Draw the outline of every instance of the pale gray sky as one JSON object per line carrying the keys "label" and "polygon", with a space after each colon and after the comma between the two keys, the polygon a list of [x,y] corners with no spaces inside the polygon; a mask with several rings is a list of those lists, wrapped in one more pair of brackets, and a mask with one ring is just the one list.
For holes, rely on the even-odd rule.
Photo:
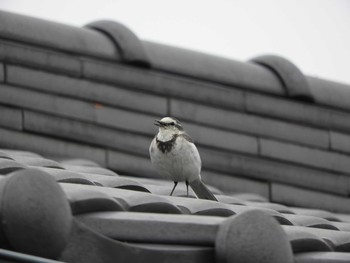
{"label": "pale gray sky", "polygon": [[292,61],[306,74],[350,84],[350,0],[173,0],[35,0],[0,0],[0,9],[47,19],[77,26],[81,26],[93,21],[103,19],[111,19],[122,23],[135,32],[140,38],[153,41],[200,51],[243,61],[262,54],[274,54],[282,56]]}

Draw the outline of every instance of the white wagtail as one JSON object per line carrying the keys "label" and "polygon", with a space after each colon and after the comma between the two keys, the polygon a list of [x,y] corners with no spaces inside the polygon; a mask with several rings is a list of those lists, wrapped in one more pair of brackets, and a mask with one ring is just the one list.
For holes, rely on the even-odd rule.
{"label": "white wagtail", "polygon": [[201,161],[199,153],[190,136],[186,134],[181,124],[177,119],[169,117],[165,117],[160,120],[156,120],[154,124],[159,127],[159,131],[151,143],[149,151],[152,164],[160,175],[166,178],[174,181],[174,186],[170,194],[172,195],[179,181],[185,181],[188,197],[188,186],[189,184],[197,196],[202,199],[217,200],[201,180],[200,171],[201,173]]}

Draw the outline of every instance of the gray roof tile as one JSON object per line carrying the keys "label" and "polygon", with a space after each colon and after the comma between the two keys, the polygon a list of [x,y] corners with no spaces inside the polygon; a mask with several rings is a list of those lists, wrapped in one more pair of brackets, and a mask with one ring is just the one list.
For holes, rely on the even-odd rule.
{"label": "gray roof tile", "polygon": [[[347,223],[333,223],[321,217],[336,220],[335,215],[325,211],[295,208],[288,208],[277,204],[267,203],[263,198],[258,202],[246,201],[247,198],[242,195],[243,199],[239,199],[224,195],[218,196],[220,203],[215,202],[181,197],[160,196],[135,191],[114,189],[112,185],[100,186],[95,186],[79,184],[61,183],[60,185],[64,191],[73,213],[79,221],[83,222],[99,233],[113,239],[131,242],[141,242],[155,243],[159,242],[171,244],[180,244],[183,239],[183,245],[205,245],[213,244],[219,227],[229,215],[242,214],[257,210],[276,218],[279,223],[290,226],[284,228],[294,253],[314,251],[324,251],[331,250],[330,246],[338,251],[348,251],[348,228]],[[117,180],[120,176],[113,177],[94,173],[71,172],[70,170],[41,167],[41,171],[52,175],[56,180],[63,177],[81,179],[87,178],[102,183],[105,179],[107,183],[113,184],[113,180]],[[164,185],[165,181],[144,178],[140,180],[144,183],[148,183],[154,187]],[[24,161],[31,159],[46,160],[42,158],[24,157],[14,154],[19,160]],[[317,216],[305,216],[289,214],[281,214],[276,211],[291,213],[292,211],[298,214],[317,214]],[[121,176],[121,180],[138,182],[138,178],[126,176]],[[162,228],[166,229],[171,226],[172,232],[167,231],[167,235],[162,234]],[[153,236],[147,234],[147,229],[153,232]],[[234,203],[239,201],[241,205],[231,204],[233,199]],[[180,215],[187,212],[193,215]],[[84,166],[88,168],[100,168],[96,167]],[[6,157],[1,159],[11,161]],[[275,210],[266,209],[267,206]],[[202,227],[206,231],[199,231]],[[341,231],[333,231],[340,229],[345,229]],[[122,212],[126,210],[134,212]],[[186,229],[185,233],[180,229]],[[322,229],[334,229],[324,231]],[[204,236],[197,234],[201,232]],[[191,225],[190,230],[187,225]]]}
{"label": "gray roof tile", "polygon": [[350,254],[349,253],[335,252],[309,252],[307,253],[301,253],[296,255],[294,259],[296,263],[322,263],[331,262],[342,263],[349,262],[350,258]]}
{"label": "gray roof tile", "polygon": [[26,157],[39,158],[43,158],[40,154],[32,152],[32,151],[19,150],[11,149],[0,149],[1,152],[6,154],[10,156],[11,158],[12,159],[18,157]]}
{"label": "gray roof tile", "polygon": [[54,177],[54,179],[58,182],[78,182],[82,184],[89,184],[94,185],[93,181],[89,180],[86,174],[70,171],[63,169],[59,169],[43,167],[35,167],[41,170]]}
{"label": "gray roof tile", "polygon": [[311,92],[307,82],[306,78],[299,68],[290,61],[286,59],[279,56],[271,55],[264,55],[253,58],[249,61],[256,63],[265,67],[278,77],[281,81],[286,93],[289,97],[294,98],[298,100],[314,102],[314,98]]}
{"label": "gray roof tile", "polygon": [[235,217],[231,217],[225,221],[220,225],[215,244],[216,250],[216,260],[220,262],[289,262],[293,262],[293,252],[288,238],[285,233],[275,220],[273,220],[261,211],[251,210]]}
{"label": "gray roof tile", "polygon": [[13,158],[9,157],[11,156],[5,153],[0,149],[0,158],[13,160]]}
{"label": "gray roof tile", "polygon": [[[95,186],[88,185],[84,185],[66,184],[65,183],[61,186],[65,188],[75,189],[83,189],[92,190],[96,191],[101,192],[115,199],[123,204],[127,211],[132,211],[143,212],[166,213],[172,213],[177,214],[182,213],[180,209],[172,202],[164,197],[159,196],[148,193],[137,191],[132,191],[123,189]],[[78,191],[84,191],[80,190]]]}
{"label": "gray roof tile", "polygon": [[245,205],[252,207],[263,208],[271,209],[281,213],[289,214],[293,214],[294,212],[289,208],[287,206],[275,203],[265,202],[259,202],[247,201],[246,200]]}
{"label": "gray roof tile", "polygon": [[286,214],[282,215],[288,219],[288,220],[292,222],[293,225],[300,226],[310,227],[326,229],[339,230],[341,230],[340,229],[337,224],[339,222],[333,222],[323,218],[315,216],[305,215]]}
{"label": "gray roof tile", "polygon": [[269,200],[263,196],[259,195],[260,194],[250,193],[237,193],[235,194],[231,194],[231,196],[238,198],[244,201],[257,202],[266,202]]}
{"label": "gray roof tile", "polygon": [[329,212],[329,211],[318,209],[294,207],[289,208],[296,214],[300,215],[313,216],[323,218],[327,220],[336,222],[341,221],[340,218],[338,218],[337,214]]}
{"label": "gray roof tile", "polygon": [[222,203],[226,204],[241,205],[245,205],[245,201],[242,200],[238,198],[232,196],[224,195],[215,195],[215,196],[221,204]]}
{"label": "gray roof tile", "polygon": [[26,166],[22,164],[11,159],[5,158],[0,158],[0,174],[5,175],[14,171],[25,168]]}
{"label": "gray roof tile", "polygon": [[106,58],[110,58],[111,56],[117,59],[119,55],[118,54],[117,49],[111,41],[104,35],[95,31],[82,28],[77,28],[58,23],[41,20],[26,16],[1,11],[1,17],[0,24],[2,25],[1,30],[1,36],[5,38],[20,41],[24,41],[35,45],[48,47],[64,51],[68,51],[93,56],[100,56]]}
{"label": "gray roof tile", "polygon": [[344,214],[336,213],[336,217],[342,221],[345,222],[349,222],[350,224],[350,214]]}
{"label": "gray roof tile", "polygon": [[63,165],[75,165],[82,166],[97,167],[99,166],[98,163],[92,161],[87,159],[77,158],[65,159],[67,158],[58,158],[58,161]]}
{"label": "gray roof tile", "polygon": [[64,167],[60,164],[57,162],[50,159],[42,158],[31,157],[23,156],[13,156],[13,159],[18,162],[25,165],[29,166],[33,166],[44,167],[60,169],[64,169]]}
{"label": "gray roof tile", "polygon": [[348,111],[350,108],[348,102],[350,98],[350,92],[348,88],[348,85],[318,78],[314,77],[308,77],[307,80],[310,88],[317,102],[328,106],[335,107],[340,109],[344,109]]}
{"label": "gray roof tile", "polygon": [[63,164],[62,167],[69,171],[77,172],[94,174],[101,175],[113,176],[117,176],[119,175],[111,170],[105,168],[94,166],[75,165],[69,164]]}
{"label": "gray roof tile", "polygon": [[[0,227],[1,232],[5,234],[5,242],[2,236],[2,242],[5,247],[11,247],[13,250],[38,256],[57,259],[66,245],[70,235],[72,220],[71,212],[66,198],[61,188],[53,179],[44,172],[37,169],[23,169],[14,172],[0,179],[0,187],[1,211],[2,219]],[[47,246],[47,250],[42,248]]]}
{"label": "gray roof tile", "polygon": [[131,177],[127,178],[125,177],[113,176],[96,176],[96,174],[85,174],[85,176],[96,183],[100,184],[102,186],[107,187],[124,189],[137,191],[146,192],[153,192],[148,186],[141,183]]}
{"label": "gray roof tile", "polygon": [[109,196],[100,191],[96,191],[88,188],[84,185],[76,184],[61,183],[61,186],[65,193],[70,204],[72,211],[73,215],[77,214],[81,214],[102,211],[122,211],[126,210],[122,203],[116,199]]}
{"label": "gray roof tile", "polygon": [[282,227],[286,230],[287,229],[300,230],[305,232],[310,233],[322,239],[326,242],[327,242],[330,247],[336,251],[346,252],[350,252],[350,232],[332,230],[316,228],[309,227],[289,226],[284,226]]}
{"label": "gray roof tile", "polygon": [[342,231],[350,232],[350,223],[348,222],[332,222],[333,225],[337,228]]}
{"label": "gray roof tile", "polygon": [[230,60],[225,58],[217,57],[194,51],[177,48],[146,41],[144,41],[144,46],[149,55],[152,66],[156,69],[170,71],[178,74],[185,75],[195,78],[203,79],[214,82],[221,83],[233,86],[243,87],[249,89],[283,95],[284,92],[279,80],[269,70],[257,65]]}
{"label": "gray roof tile", "polygon": [[141,41],[131,30],[122,24],[114,21],[106,20],[100,20],[87,24],[85,27],[98,31],[103,33],[113,40],[114,43],[120,52],[121,60],[125,63],[149,67],[150,63]]}
{"label": "gray roof tile", "polygon": [[84,215],[80,215],[78,218],[93,229],[111,238],[131,242],[174,244],[201,245],[212,245],[215,241],[216,234],[218,227],[224,220],[224,218],[209,216],[179,215],[159,214],[131,212],[105,212],[103,213],[96,213]]}
{"label": "gray roof tile", "polygon": [[299,228],[294,226],[293,227],[287,226],[283,226],[283,230],[285,231],[289,241],[291,244],[293,251],[293,252],[297,254],[302,252],[317,251],[332,251],[332,248],[328,242],[320,237],[312,233],[305,231],[303,231],[303,228]]}

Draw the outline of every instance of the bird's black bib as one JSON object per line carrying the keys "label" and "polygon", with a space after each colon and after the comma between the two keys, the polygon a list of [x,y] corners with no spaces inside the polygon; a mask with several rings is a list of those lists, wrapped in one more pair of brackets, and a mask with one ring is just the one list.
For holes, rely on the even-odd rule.
{"label": "bird's black bib", "polygon": [[156,144],[158,149],[163,153],[167,153],[171,151],[175,145],[175,142],[178,135],[174,135],[171,140],[166,141],[164,142],[157,139],[159,138],[156,138]]}
{"label": "bird's black bib", "polygon": [[173,135],[172,139],[169,140],[164,142],[159,140],[158,139],[156,136],[156,140],[157,148],[163,153],[167,153],[171,151],[174,147],[175,146],[177,137],[182,137],[186,140],[191,143],[193,143],[193,141],[189,135],[185,133],[180,133],[182,134],[177,134]]}

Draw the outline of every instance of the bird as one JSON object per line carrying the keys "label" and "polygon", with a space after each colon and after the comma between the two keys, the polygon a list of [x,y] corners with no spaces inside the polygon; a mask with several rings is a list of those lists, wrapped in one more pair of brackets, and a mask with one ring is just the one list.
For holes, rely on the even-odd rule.
{"label": "bird", "polygon": [[174,185],[169,196],[171,196],[179,182],[185,182],[188,196],[188,185],[192,188],[198,198],[217,201],[216,197],[211,192],[201,179],[201,159],[198,151],[192,139],[185,131],[181,123],[178,119],[171,117],[165,117],[159,120],[155,120],[154,125],[158,126],[159,130],[150,144],[149,151],[151,162],[158,174],[164,178],[172,180]]}

